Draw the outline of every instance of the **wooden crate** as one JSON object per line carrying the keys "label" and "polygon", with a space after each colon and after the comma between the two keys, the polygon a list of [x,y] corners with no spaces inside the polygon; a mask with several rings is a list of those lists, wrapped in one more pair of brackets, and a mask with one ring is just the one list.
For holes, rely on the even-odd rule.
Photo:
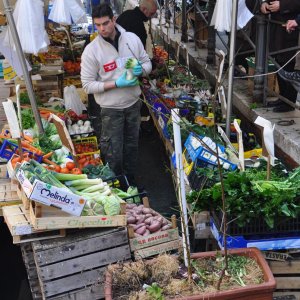
{"label": "wooden crate", "polygon": [[32,247],[30,242],[28,242],[20,245],[20,247],[24,264],[26,269],[27,275],[32,297],[33,300],[41,300],[43,299],[40,286],[37,272],[35,263],[34,258]]}
{"label": "wooden crate", "polygon": [[[267,76],[267,86],[269,90],[274,92],[279,93],[279,88],[276,76],[276,74],[271,74]],[[250,94],[254,93],[253,92],[254,86],[254,79],[252,78],[248,78],[248,89]],[[249,67],[248,71],[248,75],[252,76],[253,75],[255,74],[255,69],[251,67]]]}
{"label": "wooden crate", "polygon": [[[171,229],[154,233],[149,235],[145,237],[141,236],[142,237],[135,237],[134,232],[132,227],[128,226],[128,231],[130,246],[130,248],[134,255],[135,259],[139,259],[147,257],[177,249],[181,247],[181,244],[179,236],[178,229],[176,223],[176,217],[174,214],[171,218],[172,222],[167,222],[172,225]],[[147,197],[143,197],[143,204],[145,207],[149,207],[149,202]]]}
{"label": "wooden crate", "polygon": [[7,170],[6,163],[4,164],[1,163],[0,166],[0,178],[7,178]]}
{"label": "wooden crate", "polygon": [[210,215],[208,211],[204,211],[200,212],[194,212],[192,215],[192,221],[194,228],[194,238],[197,239],[205,239],[212,238],[213,236],[211,232],[210,225]]}
{"label": "wooden crate", "polygon": [[131,256],[128,241],[127,231],[125,227],[120,228],[108,229],[91,229],[77,230],[71,233],[65,239],[49,240],[32,242],[32,248],[43,299],[54,299],[95,300],[103,298],[104,275],[107,265],[117,262],[129,260]]}
{"label": "wooden crate", "polygon": [[84,216],[76,217],[66,213],[62,211],[57,208],[46,206],[30,200],[30,221],[35,229],[52,229],[80,228],[103,227],[113,227],[126,226],[127,220],[126,221],[125,209],[124,214],[112,216],[105,215],[91,216]]}
{"label": "wooden crate", "polygon": [[2,217],[3,213],[3,207],[14,205],[21,204],[21,201],[17,192],[17,185],[11,182],[11,180],[7,178],[1,178],[0,181],[0,214]]}
{"label": "wooden crate", "polygon": [[286,258],[286,254],[280,255],[274,251],[274,255],[270,257],[270,256],[266,258],[276,281],[276,290],[273,295],[277,297],[282,296],[294,296],[293,300],[294,299],[300,300],[300,257],[295,257],[297,256],[290,255]]}
{"label": "wooden crate", "polygon": [[3,207],[3,216],[12,236],[14,244],[23,243],[37,240],[52,239],[50,238],[65,237],[65,229],[56,230],[52,231],[39,230],[35,230],[31,224],[29,220],[29,211],[24,209],[24,207],[21,203],[20,205],[16,205]]}

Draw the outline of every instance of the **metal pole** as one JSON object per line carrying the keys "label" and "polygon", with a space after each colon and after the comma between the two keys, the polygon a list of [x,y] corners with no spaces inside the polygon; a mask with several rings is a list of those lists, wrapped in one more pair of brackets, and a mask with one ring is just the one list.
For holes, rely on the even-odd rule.
{"label": "metal pole", "polygon": [[238,0],[233,0],[232,7],[232,19],[230,37],[229,61],[228,85],[227,105],[226,124],[226,134],[230,139],[230,128],[231,120],[232,104],[233,88],[234,66],[235,47],[236,41],[236,34],[237,16],[238,4]]}
{"label": "metal pole", "polygon": [[37,107],[34,93],[30,75],[29,74],[26,63],[25,58],[19,38],[12,13],[12,8],[10,7],[9,0],[3,0],[4,8],[8,20],[8,24],[12,34],[12,37],[14,41],[16,48],[17,53],[22,69],[26,87],[30,101],[35,120],[39,130],[39,133],[43,135],[44,131],[42,124],[40,115]]}
{"label": "metal pole", "polygon": [[181,41],[185,43],[188,42],[187,28],[187,24],[186,7],[186,0],[182,0],[182,21],[181,28],[182,32]]}
{"label": "metal pole", "polygon": [[[267,21],[265,15],[259,14],[255,16],[257,21],[256,28],[256,34],[255,69],[255,75],[257,75],[265,73],[266,67],[267,55],[266,51],[267,31]],[[264,89],[265,83],[265,76],[259,76],[254,78],[253,100],[257,102],[264,102],[264,98],[265,93]]]}
{"label": "metal pole", "polygon": [[215,5],[215,0],[209,0],[208,5],[208,30],[207,49],[208,49],[207,53],[207,57],[206,61],[208,64],[215,65],[216,61],[215,55],[216,39],[216,35],[215,37],[216,31],[214,27],[215,26],[209,26],[209,25],[211,22],[212,17]]}

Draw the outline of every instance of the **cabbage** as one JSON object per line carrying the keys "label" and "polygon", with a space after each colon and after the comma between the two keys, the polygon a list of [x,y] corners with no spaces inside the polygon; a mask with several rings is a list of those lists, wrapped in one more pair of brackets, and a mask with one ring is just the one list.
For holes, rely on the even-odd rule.
{"label": "cabbage", "polygon": [[102,205],[94,200],[90,199],[91,200],[87,200],[82,213],[81,215],[86,216],[92,216],[103,215],[105,214],[103,205]]}
{"label": "cabbage", "polygon": [[120,214],[121,207],[120,206],[120,202],[118,198],[117,198],[113,195],[107,197],[105,202],[104,205],[104,210],[106,215],[108,215],[112,216]]}

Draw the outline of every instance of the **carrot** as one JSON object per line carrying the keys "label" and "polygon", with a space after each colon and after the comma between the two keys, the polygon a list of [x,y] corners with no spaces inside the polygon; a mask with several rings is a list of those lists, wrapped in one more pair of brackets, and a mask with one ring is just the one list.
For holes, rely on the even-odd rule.
{"label": "carrot", "polygon": [[28,150],[37,154],[38,155],[42,155],[42,151],[39,149],[33,146],[27,142],[25,141],[21,141],[21,143],[22,147],[23,147]]}
{"label": "carrot", "polygon": [[53,153],[52,151],[48,153],[44,155],[43,154],[43,159],[47,159],[51,157]]}
{"label": "carrot", "polygon": [[59,166],[55,163],[48,159],[43,157],[42,161],[45,163],[46,163],[53,166],[57,167]]}
{"label": "carrot", "polygon": [[31,136],[25,135],[24,134],[24,139],[29,142],[32,143],[33,142],[33,138]]}

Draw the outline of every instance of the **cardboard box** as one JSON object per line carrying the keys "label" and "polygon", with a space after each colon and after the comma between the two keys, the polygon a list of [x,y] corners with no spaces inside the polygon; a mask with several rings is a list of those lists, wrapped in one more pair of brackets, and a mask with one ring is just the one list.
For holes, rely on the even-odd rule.
{"label": "cardboard box", "polygon": [[79,196],[72,193],[68,190],[64,188],[59,188],[43,182],[36,179],[32,185],[26,177],[23,170],[19,169],[17,172],[16,176],[28,198],[35,201],[43,204],[47,206],[52,206],[60,209],[63,211],[75,216],[80,216],[85,204],[86,200]]}
{"label": "cardboard box", "polygon": [[[267,75],[267,86],[270,91],[275,91],[273,92],[279,93],[279,88],[276,76],[276,74],[269,74],[271,75]],[[254,79],[252,78],[248,78],[248,89],[251,94],[253,94],[254,84]],[[248,71],[248,75],[252,76],[253,75],[255,74],[255,70],[253,67],[249,67]]]}

